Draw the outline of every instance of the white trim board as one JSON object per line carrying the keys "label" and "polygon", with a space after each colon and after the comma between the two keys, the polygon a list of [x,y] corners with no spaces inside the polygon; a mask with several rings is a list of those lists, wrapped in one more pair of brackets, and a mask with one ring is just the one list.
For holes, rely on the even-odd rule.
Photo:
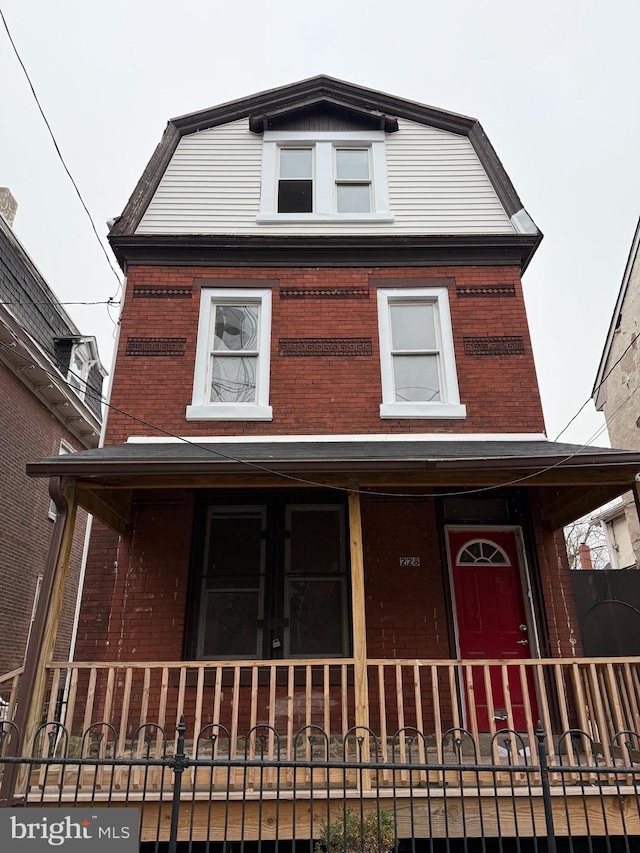
{"label": "white trim board", "polygon": [[427,442],[442,441],[449,442],[472,441],[482,441],[523,442],[540,441],[549,442],[545,433],[506,433],[502,434],[458,433],[449,433],[443,434],[431,433],[429,434],[342,434],[304,435],[221,436],[129,436],[126,443],[155,444],[164,444],[186,442],[201,444],[221,444],[242,443],[246,444],[279,443],[381,442]]}

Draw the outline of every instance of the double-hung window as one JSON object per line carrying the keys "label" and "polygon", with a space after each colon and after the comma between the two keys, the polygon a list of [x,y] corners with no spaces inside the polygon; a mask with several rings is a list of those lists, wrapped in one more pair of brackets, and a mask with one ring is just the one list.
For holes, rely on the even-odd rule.
{"label": "double-hung window", "polygon": [[466,407],[460,403],[447,291],[446,288],[410,288],[404,289],[379,289],[378,294],[378,310],[383,400],[379,411],[382,418],[414,417],[462,418],[466,416]]}
{"label": "double-hung window", "polygon": [[389,208],[385,151],[385,133],[381,131],[310,132],[304,131],[266,131],[263,142],[262,185],[261,204],[257,222],[275,222],[359,221],[392,222],[393,218]]}
{"label": "double-hung window", "polygon": [[371,209],[371,191],[372,187],[370,161],[370,148],[343,148],[335,147],[335,181],[336,209],[338,213],[369,213]]}
{"label": "double-hung window", "polygon": [[277,205],[278,212],[288,213],[293,212],[311,213],[313,209],[313,147],[296,148],[282,147],[279,152],[278,198]]}
{"label": "double-hung window", "polygon": [[187,407],[186,419],[247,419],[270,420],[273,412],[269,404],[269,378],[271,291],[260,289],[215,289],[203,288],[201,298],[192,405]]}

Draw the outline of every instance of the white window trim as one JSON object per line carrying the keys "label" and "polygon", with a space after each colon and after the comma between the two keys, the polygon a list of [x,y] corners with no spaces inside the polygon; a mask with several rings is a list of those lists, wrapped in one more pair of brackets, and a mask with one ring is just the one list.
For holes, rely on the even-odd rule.
{"label": "white window trim", "polygon": [[[269,404],[271,317],[272,294],[270,289],[212,288],[202,288],[201,296],[192,403],[186,409],[186,420],[256,420],[271,421],[273,416],[272,408]],[[258,338],[258,368],[256,378],[256,403],[229,403],[209,402],[208,397],[210,378],[210,363],[212,332],[212,305],[219,302],[237,302],[261,304]]]}
{"label": "white window trim", "polygon": [[[263,138],[261,200],[257,223],[309,222],[394,222],[394,217],[389,208],[389,204],[384,131],[311,132],[307,131],[265,131]],[[311,146],[314,151],[313,189],[314,201],[314,211],[310,213],[277,213],[278,172],[278,152],[282,146]],[[350,147],[367,147],[370,151],[372,212],[367,213],[336,213],[334,151],[336,147]]]}
{"label": "white window trim", "polygon": [[[96,360],[92,359],[89,345],[86,339],[73,343],[70,355],[69,367],[67,375],[67,382],[75,393],[84,401],[86,398],[87,389],[89,374],[92,366],[96,364]],[[79,354],[82,364],[82,368],[80,372],[74,371],[74,357]],[[80,388],[75,388],[74,379],[80,383]]]}
{"label": "white window trim", "polygon": [[[450,418],[461,419],[466,417],[466,407],[460,401],[447,288],[413,288],[397,289],[378,289],[378,316],[383,400],[380,409],[380,418]],[[433,303],[436,309],[435,316],[436,333],[439,345],[439,373],[441,384],[441,400],[432,402],[400,402],[395,400],[395,396],[391,347],[391,330],[389,304],[395,301],[415,301],[417,300]]]}

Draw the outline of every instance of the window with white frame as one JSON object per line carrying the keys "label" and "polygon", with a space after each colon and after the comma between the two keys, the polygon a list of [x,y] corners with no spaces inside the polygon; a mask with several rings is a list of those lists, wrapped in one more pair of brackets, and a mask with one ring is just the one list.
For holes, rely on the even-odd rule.
{"label": "window with white frame", "polygon": [[86,342],[75,342],[72,347],[67,380],[69,384],[84,401],[87,388],[87,382],[91,366],[95,363],[92,359],[89,347]]}
{"label": "window with white frame", "polygon": [[206,419],[237,419],[272,420],[272,410],[269,404],[269,381],[271,302],[271,291],[266,289],[202,289],[192,404],[187,407],[186,417],[191,420]]}
{"label": "window with white frame", "polygon": [[392,222],[393,216],[389,209],[385,152],[385,131],[310,132],[304,131],[265,131],[263,142],[262,192],[258,222],[342,220]]}
{"label": "window with white frame", "polygon": [[412,418],[466,418],[466,407],[460,403],[447,289],[443,288],[378,289],[378,312],[383,400],[380,409],[380,417],[385,418],[407,417]]}

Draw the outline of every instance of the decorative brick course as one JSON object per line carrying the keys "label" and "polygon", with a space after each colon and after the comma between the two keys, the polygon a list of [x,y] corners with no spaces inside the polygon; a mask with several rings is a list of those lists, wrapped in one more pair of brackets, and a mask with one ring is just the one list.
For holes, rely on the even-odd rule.
{"label": "decorative brick course", "polygon": [[490,297],[516,297],[516,292],[515,287],[511,286],[456,286],[456,295],[460,297],[473,297],[477,298]]}
{"label": "decorative brick course", "polygon": [[145,338],[131,337],[127,339],[126,356],[154,356],[179,357],[185,355],[186,342],[187,338]]}
{"label": "decorative brick course", "polygon": [[362,356],[372,356],[372,342],[370,338],[336,339],[310,338],[292,339],[279,339],[279,356],[301,356],[305,357],[316,356],[337,356],[341,357]]}
{"label": "decorative brick course", "polygon": [[165,287],[138,285],[133,288],[133,298],[163,298],[167,299],[184,298],[192,298],[192,287]]}
{"label": "decorative brick course", "polygon": [[339,288],[335,287],[313,288],[285,287],[280,290],[281,299],[368,299],[370,294],[369,288]]}
{"label": "decorative brick course", "polygon": [[524,341],[522,336],[496,336],[494,337],[467,337],[463,338],[464,351],[465,355],[474,356],[500,356],[521,355],[525,354]]}

